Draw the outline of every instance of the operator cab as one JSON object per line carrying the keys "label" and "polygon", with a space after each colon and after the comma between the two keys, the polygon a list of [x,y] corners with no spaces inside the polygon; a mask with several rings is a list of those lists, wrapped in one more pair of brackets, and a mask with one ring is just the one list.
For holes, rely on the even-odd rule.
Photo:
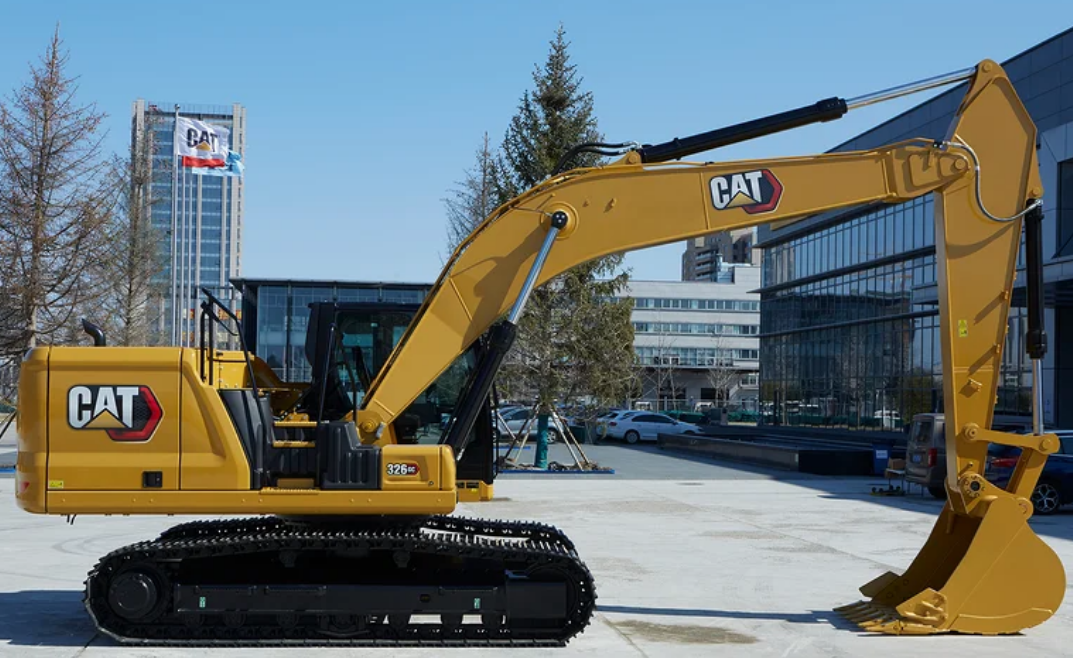
{"label": "operator cab", "polygon": [[[246,388],[219,388],[219,393],[239,435],[251,467],[251,489],[299,484],[329,488],[362,489],[379,487],[376,446],[361,444],[353,419],[378,371],[383,367],[420,307],[414,304],[347,302],[312,302],[304,347],[311,374],[308,384],[284,382],[256,356],[248,362],[257,385]],[[404,444],[438,444],[444,441],[442,417],[452,415],[482,346],[479,340],[418,397],[393,423],[395,441]],[[494,435],[490,400],[486,400],[472,432],[469,446],[456,465],[458,478],[492,483],[494,479]],[[216,357],[213,332],[209,323],[209,349],[202,352],[211,360]],[[217,302],[205,301],[203,313]],[[256,352],[256,345],[249,345],[245,354]],[[214,367],[204,368],[211,379]]]}

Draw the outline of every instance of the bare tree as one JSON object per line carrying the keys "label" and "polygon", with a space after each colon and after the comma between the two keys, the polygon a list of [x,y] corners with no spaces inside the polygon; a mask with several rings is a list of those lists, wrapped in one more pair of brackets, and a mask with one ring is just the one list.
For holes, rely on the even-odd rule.
{"label": "bare tree", "polygon": [[715,400],[718,406],[728,406],[735,389],[740,382],[741,374],[739,370],[735,368],[731,359],[722,356],[718,356],[718,352],[713,364],[707,367],[705,373],[707,382],[715,392]]}
{"label": "bare tree", "polygon": [[501,177],[498,159],[490,144],[488,134],[484,133],[481,147],[477,150],[475,165],[470,169],[466,170],[463,179],[450,192],[451,196],[443,200],[447,211],[447,235],[449,249],[452,251],[471,234],[473,230],[493,212],[498,204],[498,191]]}
{"label": "bare tree", "polygon": [[642,363],[638,364],[641,380],[646,384],[643,388],[654,391],[656,411],[664,410],[664,392],[669,390],[671,399],[676,398],[677,382],[680,378],[679,367],[680,356],[676,346],[676,340],[670,332],[664,330],[664,324],[658,315],[657,320],[651,324],[655,325],[655,331],[649,332],[655,335],[653,347],[655,354],[651,364]]}
{"label": "bare tree", "polygon": [[838,344],[840,351],[838,359],[839,380],[837,384],[841,393],[840,397],[845,409],[844,414],[849,422],[855,426],[861,426],[865,402],[869,396],[874,394],[871,377],[872,369],[871,364],[875,354],[875,349],[865,331],[867,327],[856,326],[844,328]]}
{"label": "bare tree", "polygon": [[162,119],[150,114],[146,124],[138,128],[141,134],[135,135],[130,159],[116,158],[113,162],[113,173],[117,198],[117,209],[110,227],[110,238],[105,260],[100,266],[107,286],[100,305],[100,318],[106,325],[116,345],[149,345],[159,343],[162,338],[156,330],[162,311],[163,288],[156,277],[163,271],[164,263],[159,247],[163,237],[152,224],[152,210],[161,200],[153,194],[153,178],[162,179],[161,173],[153,170],[153,156],[157,150],[153,127]]}
{"label": "bare tree", "polygon": [[43,340],[53,340],[69,328],[76,313],[101,295],[103,286],[95,271],[104,257],[115,200],[113,182],[107,174],[108,164],[101,156],[103,114],[92,105],[78,104],[76,79],[64,72],[70,55],[63,48],[57,29],[43,57],[29,68],[29,81],[14,91],[10,98],[0,104],[0,249],[0,286],[4,291],[0,324],[0,355],[14,360]]}

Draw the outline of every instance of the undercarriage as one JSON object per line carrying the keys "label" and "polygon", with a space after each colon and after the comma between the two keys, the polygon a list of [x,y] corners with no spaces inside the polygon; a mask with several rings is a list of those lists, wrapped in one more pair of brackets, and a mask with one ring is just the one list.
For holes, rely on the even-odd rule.
{"label": "undercarriage", "polygon": [[497,645],[560,646],[588,626],[596,599],[592,577],[570,542],[558,529],[542,524],[437,516],[399,519],[334,521],[266,517],[188,523],[169,529],[155,539],[121,548],[102,558],[87,578],[85,604],[100,631],[125,644],[216,645]]}

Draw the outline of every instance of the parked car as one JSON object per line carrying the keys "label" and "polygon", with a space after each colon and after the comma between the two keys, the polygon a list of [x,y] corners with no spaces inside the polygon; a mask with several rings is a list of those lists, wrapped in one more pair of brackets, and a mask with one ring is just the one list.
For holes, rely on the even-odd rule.
{"label": "parked car", "polygon": [[596,418],[596,435],[600,440],[608,438],[608,434],[611,424],[616,423],[620,420],[630,415],[638,414],[645,412],[634,410],[628,410],[616,409],[605,412]]}
{"label": "parked car", "polygon": [[[1060,446],[1058,451],[1050,455],[1041,473],[1031,498],[1036,513],[1043,515],[1053,514],[1062,506],[1073,502],[1073,430],[1045,430],[1056,435],[1060,438]],[[1001,487],[1007,486],[1022,451],[1017,447],[992,445],[990,449],[986,471],[986,477],[994,484]]]}
{"label": "parked car", "polygon": [[664,414],[645,412],[636,412],[627,414],[608,422],[607,437],[624,440],[628,443],[634,444],[642,440],[656,441],[659,433],[701,434],[700,428],[694,424],[678,421]]}
{"label": "parked car", "polygon": [[[538,419],[534,418],[529,422],[533,410],[527,406],[500,409],[500,418],[497,422],[497,428],[501,435],[509,436],[504,428],[508,428],[513,434],[518,435],[525,429],[528,422],[528,434],[535,439],[537,432]],[[548,423],[548,442],[553,443],[561,440],[565,433],[564,428],[555,416],[549,416]]]}

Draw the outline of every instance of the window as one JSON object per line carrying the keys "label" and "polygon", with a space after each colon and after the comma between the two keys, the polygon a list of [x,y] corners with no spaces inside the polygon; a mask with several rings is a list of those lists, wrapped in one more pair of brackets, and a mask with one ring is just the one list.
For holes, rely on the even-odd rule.
{"label": "window", "polygon": [[709,310],[755,312],[759,310],[759,301],[731,300],[714,300],[671,298],[634,298],[635,308],[643,309],[654,308],[673,310]]}
{"label": "window", "polygon": [[1073,255],[1073,159],[1059,163],[1058,170],[1058,193],[1057,198],[1058,204],[1057,223],[1057,244],[1056,257]]}
{"label": "window", "polygon": [[1060,436],[1061,449],[1059,453],[1069,455],[1073,455],[1073,437],[1069,436]]}

